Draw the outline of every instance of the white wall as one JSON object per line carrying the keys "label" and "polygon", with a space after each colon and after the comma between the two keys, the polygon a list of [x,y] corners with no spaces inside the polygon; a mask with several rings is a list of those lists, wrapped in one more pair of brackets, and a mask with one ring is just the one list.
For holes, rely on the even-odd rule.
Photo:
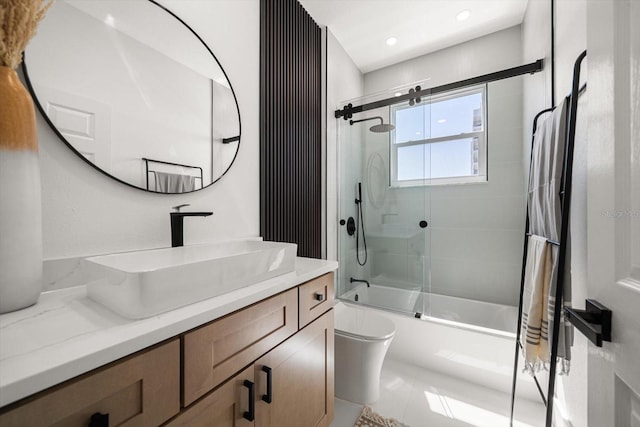
{"label": "white wall", "polygon": [[[550,1],[530,0],[522,26],[523,30],[523,53],[525,62],[541,57],[545,57],[545,71],[524,81],[523,119],[525,128],[523,141],[525,145],[523,152],[527,166],[529,162],[528,156],[530,152],[532,119],[538,111],[551,106],[550,27]],[[587,244],[586,225],[586,200],[587,196],[586,179],[587,142],[585,121],[588,95],[581,98],[579,105],[573,175],[573,193],[571,214],[572,276],[572,302],[577,307],[583,307],[586,291],[586,252]],[[557,0],[555,13],[556,17],[555,78],[555,98],[556,104],[570,92],[574,62],[577,57],[586,47],[586,0]],[[577,331],[572,352],[571,373],[556,379],[556,396],[558,401],[554,410],[557,425],[567,422],[575,426],[587,426],[587,340]],[[584,81],[588,72],[585,65],[582,75]]]}
{"label": "white wall", "polygon": [[365,74],[365,94],[371,94],[416,82],[420,82],[429,79],[424,87],[432,87],[465,79],[515,66],[521,65],[521,43],[520,26],[510,28],[413,59],[406,61]]}
{"label": "white wall", "polygon": [[[522,132],[522,80],[524,76],[488,84],[488,163],[489,181],[485,183],[388,189],[384,206],[379,210],[367,204],[367,223],[371,231],[380,228],[383,214],[396,214],[394,221],[416,227],[419,220],[426,219],[430,224],[422,241],[426,248],[419,250],[420,241],[409,240],[408,247],[396,247],[396,241],[370,239],[374,273],[407,280],[409,284],[396,283],[398,287],[425,281],[427,291],[507,305],[518,305],[524,221],[522,146],[520,139]],[[517,26],[427,55],[365,74],[365,92],[370,94],[428,79],[422,86],[431,87],[521,65],[521,30]],[[366,139],[362,168],[366,167],[369,155],[376,150],[384,159],[388,168],[388,152],[385,137],[365,131]],[[375,114],[389,115],[380,109]]]}
{"label": "white wall", "polygon": [[185,221],[185,243],[190,244],[259,234],[259,102],[259,0],[165,0],[160,2],[173,11],[192,27],[210,47],[225,69],[238,98],[242,125],[242,138],[238,155],[232,168],[218,183],[202,191],[185,195],[168,195],[149,194],[123,185],[108,178],[87,165],[64,145],[42,119],[38,116],[38,128],[42,182],[43,226],[43,245],[45,259],[76,256],[169,246],[170,242],[169,215],[171,206],[186,203],[191,203],[190,210],[212,210],[214,215],[207,218],[192,218]]}

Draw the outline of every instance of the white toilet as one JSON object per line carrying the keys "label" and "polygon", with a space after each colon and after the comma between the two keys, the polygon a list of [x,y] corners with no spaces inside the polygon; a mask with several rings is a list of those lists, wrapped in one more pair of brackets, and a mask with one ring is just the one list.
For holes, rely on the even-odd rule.
{"label": "white toilet", "polygon": [[395,333],[395,326],[392,321],[370,310],[364,309],[338,302],[334,307],[335,311],[335,393],[336,397],[359,404],[368,404],[376,402],[379,396],[380,373],[385,356]]}

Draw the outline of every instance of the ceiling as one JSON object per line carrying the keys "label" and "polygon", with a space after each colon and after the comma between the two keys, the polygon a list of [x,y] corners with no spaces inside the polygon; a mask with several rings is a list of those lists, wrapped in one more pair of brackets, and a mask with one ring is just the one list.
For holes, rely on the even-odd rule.
{"label": "ceiling", "polygon": [[[327,26],[359,68],[364,73],[432,52],[510,27],[521,24],[528,0],[298,0],[318,24]],[[462,10],[468,10],[470,14],[467,20],[458,21],[456,17]],[[385,41],[390,37],[398,38],[395,46],[388,46]]]}

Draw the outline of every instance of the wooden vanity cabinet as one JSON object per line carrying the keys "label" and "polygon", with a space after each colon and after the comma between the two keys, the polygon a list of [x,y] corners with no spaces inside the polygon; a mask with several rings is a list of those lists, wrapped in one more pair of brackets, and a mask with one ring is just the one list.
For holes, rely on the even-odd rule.
{"label": "wooden vanity cabinet", "polygon": [[231,376],[298,331],[298,289],[294,288],[211,322],[183,335],[183,405],[187,406],[226,380]]}
{"label": "wooden vanity cabinet", "polygon": [[[328,427],[334,417],[334,367],[333,272],[324,275],[199,327],[180,336],[90,372],[0,410],[0,427],[26,426],[156,426],[164,424],[169,426],[258,427]],[[92,415],[109,414],[108,423],[91,423]]]}
{"label": "wooden vanity cabinet", "polygon": [[[328,427],[334,417],[334,359],[333,310],[334,296],[333,273],[329,273],[198,328],[183,335],[183,404],[186,408],[181,414],[170,422],[169,426],[191,426]],[[253,395],[253,409],[249,403],[249,396]],[[241,373],[233,375],[244,367]]]}
{"label": "wooden vanity cabinet", "polygon": [[[334,392],[333,359],[334,342],[333,329],[333,311],[331,310],[282,343],[225,383],[186,409],[166,425],[170,427],[186,426],[195,427],[328,427],[333,419],[334,413]],[[253,396],[253,407],[249,402]]]}
{"label": "wooden vanity cabinet", "polygon": [[176,427],[180,426],[197,427],[247,427],[254,426],[254,422],[249,420],[255,417],[255,408],[252,415],[250,411],[250,401],[251,387],[255,396],[254,366],[251,365],[195,404],[184,410],[175,418],[168,423],[166,427]]}
{"label": "wooden vanity cabinet", "polygon": [[255,362],[255,374],[257,389],[255,427],[328,427],[334,416],[334,355],[333,309],[315,320],[295,335]]}
{"label": "wooden vanity cabinet", "polygon": [[[0,426],[5,427],[67,426],[72,427],[103,426],[151,426],[160,425],[180,411],[180,344],[177,338],[169,342],[143,351],[86,374],[40,393],[13,407],[3,408],[0,418]],[[102,424],[96,419],[93,425],[91,419],[95,416],[108,424]]]}
{"label": "wooden vanity cabinet", "polygon": [[302,328],[321,315],[333,307],[334,301],[334,276],[331,272],[303,284],[298,287],[299,297],[299,328]]}

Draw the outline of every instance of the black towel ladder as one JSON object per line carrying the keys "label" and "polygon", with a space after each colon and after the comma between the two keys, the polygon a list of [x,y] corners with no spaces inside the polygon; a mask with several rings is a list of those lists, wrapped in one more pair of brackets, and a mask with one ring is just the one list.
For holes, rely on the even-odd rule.
{"label": "black towel ladder", "polygon": [[[578,97],[586,89],[586,84],[580,87],[580,74],[582,62],[588,52],[584,51],[578,56],[574,64],[572,87],[571,93],[568,97],[569,103],[562,178],[561,182],[560,201],[562,215],[559,242],[549,242],[559,246],[558,267],[554,312],[553,319],[559,319],[563,305],[564,274],[566,259],[568,232],[569,228],[572,179]],[[510,425],[513,426],[513,422],[517,381],[519,356],[521,349],[520,339],[523,304],[524,283],[529,232],[528,202],[527,204],[521,282],[516,338],[512,383]],[[552,427],[553,407],[553,398],[555,390],[555,382],[558,347],[558,336],[560,322],[554,320],[553,325],[548,387],[546,396],[535,374],[533,377],[541,398],[546,408],[546,427]],[[553,111],[555,107],[541,110],[534,118],[532,136],[532,148],[538,120],[543,114]]]}

